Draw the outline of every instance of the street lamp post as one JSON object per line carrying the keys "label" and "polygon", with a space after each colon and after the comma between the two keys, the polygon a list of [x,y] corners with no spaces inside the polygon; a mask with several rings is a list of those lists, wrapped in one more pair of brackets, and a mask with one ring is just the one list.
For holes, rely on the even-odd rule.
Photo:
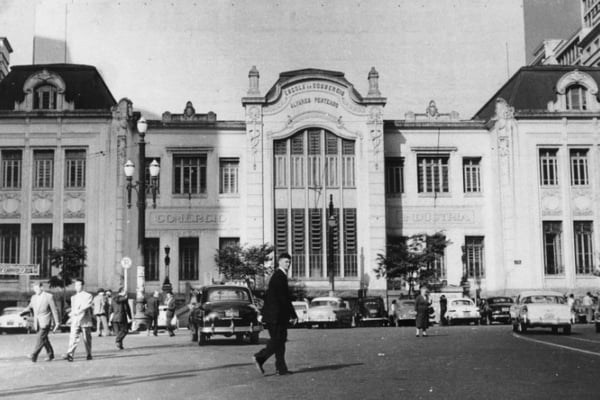
{"label": "street lamp post", "polygon": [[334,294],[335,288],[335,279],[334,256],[334,244],[333,246],[334,238],[334,232],[337,225],[337,221],[334,212],[333,199],[333,195],[330,195],[329,210],[328,225],[328,271],[331,288],[331,296],[335,295]]}
{"label": "street lamp post", "polygon": [[[128,201],[127,207],[131,209],[131,193],[133,188],[137,191],[138,223],[138,231],[137,235],[138,243],[137,247],[138,259],[136,295],[136,307],[134,319],[134,324],[136,328],[145,323],[146,318],[143,310],[145,279],[145,273],[144,269],[146,265],[145,254],[145,221],[146,199],[145,154],[145,134],[147,130],[147,121],[142,117],[138,120],[137,127],[139,135],[139,149],[138,180],[134,183],[132,182],[135,171],[135,164],[129,159],[124,166],[124,170],[127,180]],[[160,167],[157,161],[153,160],[149,167],[151,179],[150,188],[152,190],[153,208],[156,208],[156,196],[157,186],[156,182],[160,171]]]}
{"label": "street lamp post", "polygon": [[164,249],[165,253],[164,261],[165,265],[165,277],[162,288],[162,291],[166,293],[172,291],[172,286],[170,282],[169,275],[169,271],[170,259],[169,255],[170,251],[170,246],[166,245]]}

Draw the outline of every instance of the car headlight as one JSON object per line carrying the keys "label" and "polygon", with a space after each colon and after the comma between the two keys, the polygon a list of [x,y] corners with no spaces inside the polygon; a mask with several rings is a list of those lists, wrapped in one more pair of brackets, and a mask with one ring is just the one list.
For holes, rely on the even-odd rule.
{"label": "car headlight", "polygon": [[216,312],[212,312],[210,313],[204,317],[204,321],[207,322],[211,321],[215,319],[218,319],[218,313]]}

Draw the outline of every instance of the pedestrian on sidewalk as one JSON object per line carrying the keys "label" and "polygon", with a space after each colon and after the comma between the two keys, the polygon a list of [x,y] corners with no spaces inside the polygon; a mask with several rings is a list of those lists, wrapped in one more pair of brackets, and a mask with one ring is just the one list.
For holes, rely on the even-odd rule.
{"label": "pedestrian on sidewalk", "polygon": [[431,305],[431,301],[429,298],[428,290],[424,285],[420,289],[420,293],[417,297],[415,302],[416,318],[416,336],[420,338],[421,334],[425,337],[427,336],[427,331],[429,324],[429,309]]}
{"label": "pedestrian on sidewalk", "polygon": [[82,337],[86,350],[87,355],[86,360],[92,360],[92,340],[91,331],[93,324],[92,318],[93,304],[93,296],[84,290],[84,281],[80,278],[75,278],[75,288],[76,294],[71,297],[71,321],[69,342],[68,351],[62,358],[72,363],[74,353],[80,339]]}
{"label": "pedestrian on sidewalk", "polygon": [[98,337],[104,336],[108,336],[108,322],[106,310],[106,299],[104,289],[100,288],[97,293],[93,300],[93,304],[94,314],[96,318],[97,324]]}
{"label": "pedestrian on sidewalk", "polygon": [[166,311],[166,326],[170,337],[171,337],[175,336],[174,332],[174,328],[171,322],[174,316],[175,310],[175,301],[172,292],[168,291],[167,294],[165,302],[167,308]]}
{"label": "pedestrian on sidewalk", "polygon": [[272,275],[269,282],[262,311],[263,317],[263,321],[266,325],[270,338],[265,348],[256,353],[253,358],[256,365],[260,372],[264,374],[263,365],[274,353],[275,357],[276,375],[286,375],[291,373],[288,369],[285,359],[285,344],[287,340],[287,328],[291,319],[294,325],[297,320],[297,316],[291,301],[291,297],[289,291],[287,274],[291,264],[291,256],[287,253],[282,253],[278,259],[278,268]]}
{"label": "pedestrian on sidewalk", "polygon": [[128,299],[126,291],[124,287],[120,287],[116,296],[114,297],[112,305],[113,311],[113,316],[112,320],[113,326],[116,336],[115,340],[116,346],[119,350],[123,350],[123,341],[128,332],[128,322],[131,318],[131,311],[128,303]]}
{"label": "pedestrian on sidewalk", "polygon": [[148,318],[147,334],[149,337],[151,329],[153,330],[153,335],[157,337],[158,327],[159,300],[159,291],[155,290],[152,296],[147,300],[146,305],[146,311],[145,313]]}
{"label": "pedestrian on sidewalk", "polygon": [[59,328],[59,319],[55,303],[52,294],[44,291],[42,282],[37,281],[32,283],[32,288],[35,294],[31,298],[30,303],[20,315],[23,316],[32,312],[34,328],[37,332],[37,340],[33,351],[29,356],[32,362],[36,362],[39,354],[44,347],[47,354],[46,361],[52,361],[54,358],[54,352],[48,336],[54,321],[54,326],[53,333]]}

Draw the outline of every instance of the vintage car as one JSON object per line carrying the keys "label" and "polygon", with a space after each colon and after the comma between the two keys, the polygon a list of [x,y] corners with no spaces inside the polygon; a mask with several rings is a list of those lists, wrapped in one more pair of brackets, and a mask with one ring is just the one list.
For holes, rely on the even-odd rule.
{"label": "vintage car", "polygon": [[447,311],[445,316],[449,325],[456,324],[462,322],[470,323],[473,322],[479,325],[481,316],[478,308],[472,300],[467,298],[448,299]]}
{"label": "vintage car", "polygon": [[307,321],[308,315],[309,303],[305,301],[293,301],[292,304],[295,310],[297,317],[298,317],[292,325],[294,327],[301,327],[305,325]]}
{"label": "vintage car", "polygon": [[524,291],[519,294],[515,302],[510,309],[513,331],[517,332],[524,333],[530,328],[539,327],[550,327],[554,333],[557,333],[559,328],[563,329],[564,334],[571,334],[571,311],[566,298],[562,293],[550,291]]}
{"label": "vintage car", "polygon": [[403,324],[415,325],[416,319],[415,300],[409,299],[397,301],[396,309],[394,319],[396,326],[405,325]]}
{"label": "vintage car", "polygon": [[227,337],[235,336],[239,344],[243,343],[245,337],[249,338],[252,344],[257,344],[259,340],[259,334],[263,328],[259,320],[259,311],[252,294],[248,287],[237,284],[208,285],[202,288],[197,305],[190,313],[189,320],[189,326],[192,336],[192,340],[197,341],[200,346],[205,345],[210,338],[215,335],[223,335]]}
{"label": "vintage car", "polygon": [[307,326],[310,328],[314,326],[323,327],[352,327],[353,323],[353,312],[349,307],[347,302],[338,297],[317,297],[311,301],[308,312]]}
{"label": "vintage car", "polygon": [[504,296],[502,297],[491,297],[483,300],[483,304],[480,308],[481,319],[484,324],[491,324],[494,322],[498,322],[507,324],[511,324],[510,308],[514,302],[512,298]]}
{"label": "vintage car", "polygon": [[33,330],[33,319],[30,313],[27,315],[21,316],[20,314],[26,309],[23,307],[8,307],[3,310],[2,315],[0,315],[0,333],[17,332],[22,332],[31,333]]}
{"label": "vintage car", "polygon": [[357,313],[355,323],[360,326],[366,326],[370,325],[385,326],[389,325],[389,319],[386,312],[384,302],[381,297],[371,296],[359,298],[357,304]]}

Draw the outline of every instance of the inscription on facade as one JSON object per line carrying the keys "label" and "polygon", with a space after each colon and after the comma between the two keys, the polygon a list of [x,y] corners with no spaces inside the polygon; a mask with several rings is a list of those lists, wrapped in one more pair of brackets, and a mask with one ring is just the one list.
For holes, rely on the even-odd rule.
{"label": "inscription on facade", "polygon": [[335,108],[339,108],[339,103],[330,99],[321,97],[316,97],[312,98],[308,97],[304,97],[297,100],[292,101],[290,104],[290,108],[294,109],[300,106],[313,103],[320,104],[324,104]]}
{"label": "inscription on facade", "polygon": [[310,90],[318,90],[330,92],[336,94],[340,96],[345,96],[345,90],[336,86],[327,83],[317,82],[305,82],[307,83],[302,83],[291,86],[283,90],[283,92],[286,96],[290,96],[297,93]]}
{"label": "inscription on facade", "polygon": [[479,210],[472,209],[454,208],[450,207],[433,210],[425,208],[406,207],[401,209],[397,209],[390,213],[388,223],[392,226],[414,227],[421,228],[425,227],[441,229],[457,226],[478,226],[481,224],[479,216]]}
{"label": "inscription on facade", "polygon": [[200,224],[213,224],[224,223],[228,220],[227,216],[221,214],[203,213],[180,213],[175,212],[171,213],[155,213],[151,215],[151,222],[159,225],[182,224],[191,224],[195,225]]}

